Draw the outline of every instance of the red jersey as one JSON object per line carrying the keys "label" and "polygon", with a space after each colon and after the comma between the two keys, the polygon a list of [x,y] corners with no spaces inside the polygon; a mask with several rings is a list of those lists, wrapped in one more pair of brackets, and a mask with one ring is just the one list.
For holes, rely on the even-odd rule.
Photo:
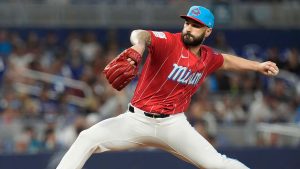
{"label": "red jersey", "polygon": [[147,48],[150,50],[144,65],[136,88],[131,103],[134,106],[148,112],[152,112],[164,114],[174,114],[186,111],[189,105],[192,96],[203,82],[206,77],[217,69],[222,65],[224,60],[222,55],[213,51],[210,47],[203,45],[201,47],[201,55],[200,57],[193,54],[183,43],[181,39],[181,33],[176,33],[149,31],[151,34],[151,45]]}

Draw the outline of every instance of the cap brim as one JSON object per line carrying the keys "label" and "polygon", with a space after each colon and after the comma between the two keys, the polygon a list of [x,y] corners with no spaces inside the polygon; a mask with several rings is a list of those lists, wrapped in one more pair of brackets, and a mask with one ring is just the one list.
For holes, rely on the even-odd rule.
{"label": "cap brim", "polygon": [[180,17],[184,19],[190,19],[199,23],[203,25],[204,25],[208,26],[205,24],[199,20],[193,17],[192,17],[185,15],[181,15]]}

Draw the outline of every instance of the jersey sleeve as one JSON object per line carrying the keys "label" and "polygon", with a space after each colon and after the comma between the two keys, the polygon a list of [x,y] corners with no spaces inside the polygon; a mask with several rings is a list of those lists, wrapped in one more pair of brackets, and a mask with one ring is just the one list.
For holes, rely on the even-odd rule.
{"label": "jersey sleeve", "polygon": [[153,58],[162,58],[168,56],[168,54],[171,50],[172,52],[172,47],[174,47],[174,36],[173,34],[168,32],[152,31],[148,31],[151,35],[151,43],[148,47],[150,55]]}
{"label": "jersey sleeve", "polygon": [[209,74],[211,74],[212,73],[218,69],[223,65],[224,59],[223,55],[221,53],[214,51],[211,49],[212,50],[209,64],[208,73]]}

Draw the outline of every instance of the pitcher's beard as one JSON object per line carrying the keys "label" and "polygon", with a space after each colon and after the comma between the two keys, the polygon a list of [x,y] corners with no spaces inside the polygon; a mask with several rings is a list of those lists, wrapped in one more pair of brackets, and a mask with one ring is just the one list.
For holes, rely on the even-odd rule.
{"label": "pitcher's beard", "polygon": [[181,36],[181,38],[183,42],[186,46],[197,46],[202,44],[205,39],[205,37],[203,33],[201,36],[197,37],[194,36],[189,33],[182,33]]}

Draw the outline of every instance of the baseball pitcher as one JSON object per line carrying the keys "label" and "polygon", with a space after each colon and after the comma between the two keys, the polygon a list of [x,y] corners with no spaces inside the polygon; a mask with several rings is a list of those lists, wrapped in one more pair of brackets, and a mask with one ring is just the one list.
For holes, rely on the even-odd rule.
{"label": "baseball pitcher", "polygon": [[64,156],[56,169],[78,169],[82,168],[87,159],[94,153],[152,146],[162,149],[194,165],[199,168],[203,167],[207,169],[248,169],[248,167],[236,160],[225,156],[217,152],[211,144],[206,140],[189,124],[184,113],[188,107],[192,96],[210,74],[219,69],[223,70],[242,71],[256,71],[268,76],[274,76],[278,74],[279,70],[275,63],[269,61],[263,62],[250,61],[239,57],[227,54],[215,52],[209,47],[202,44],[205,39],[211,35],[214,24],[214,17],[209,9],[199,6],[192,6],[186,15],[181,16],[185,21],[181,33],[175,33],[144,30],[134,30],[131,34],[130,40],[133,46],[124,51],[110,63],[106,67],[103,72],[111,85],[117,90],[122,90],[137,74],[143,53],[147,47],[149,52],[144,65],[133,97],[126,112],[116,117],[102,121],[87,129],[81,132],[76,140]]}

